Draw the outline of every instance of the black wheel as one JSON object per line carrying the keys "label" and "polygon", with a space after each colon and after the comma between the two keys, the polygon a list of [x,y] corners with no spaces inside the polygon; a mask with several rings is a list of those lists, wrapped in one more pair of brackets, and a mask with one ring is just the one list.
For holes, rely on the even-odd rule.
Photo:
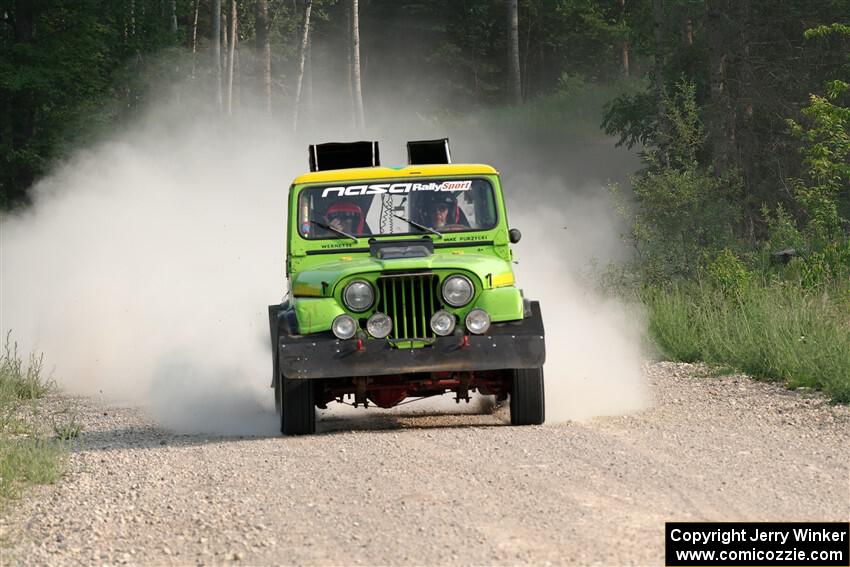
{"label": "black wheel", "polygon": [[276,414],[280,415],[281,409],[280,383],[279,354],[280,328],[279,314],[288,308],[288,302],[283,302],[282,304],[269,306],[269,319],[271,335],[271,347],[273,362],[272,384],[274,389],[275,403]]}
{"label": "black wheel", "polygon": [[311,434],[315,432],[315,421],[316,413],[314,399],[314,390],[312,380],[291,380],[281,375],[276,392],[280,398],[278,403],[281,427],[281,433],[285,435],[298,435]]}
{"label": "black wheel", "polygon": [[545,421],[544,377],[542,368],[535,369],[518,369],[513,371],[510,399],[510,413],[512,425],[539,425]]}
{"label": "black wheel", "polygon": [[274,384],[275,410],[277,415],[281,417],[281,406],[282,404],[281,399],[280,388],[281,378],[279,377],[274,380]]}

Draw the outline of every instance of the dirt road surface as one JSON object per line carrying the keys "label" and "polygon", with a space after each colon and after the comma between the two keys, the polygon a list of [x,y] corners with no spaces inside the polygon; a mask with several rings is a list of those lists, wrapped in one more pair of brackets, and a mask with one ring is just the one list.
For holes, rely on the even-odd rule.
{"label": "dirt road surface", "polygon": [[85,430],[78,449],[70,456],[68,475],[58,485],[36,489],[0,522],[2,565],[121,564],[160,565],[226,564],[511,564],[663,564],[663,522],[670,520],[849,520],[850,509],[850,408],[832,406],[818,395],[790,391],[737,376],[712,377],[699,367],[661,363],[646,366],[655,405],[635,415],[523,428],[504,426],[504,415],[416,415],[325,418],[317,436],[301,438],[235,438],[174,434],[156,427],[140,410],[107,406],[81,399]]}

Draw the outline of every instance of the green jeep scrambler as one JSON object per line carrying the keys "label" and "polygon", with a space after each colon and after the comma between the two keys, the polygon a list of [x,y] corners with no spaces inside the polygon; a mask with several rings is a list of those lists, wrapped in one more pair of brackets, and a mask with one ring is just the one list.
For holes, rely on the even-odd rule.
{"label": "green jeep scrambler", "polygon": [[454,392],[458,403],[474,392],[509,400],[512,425],[542,424],[544,420],[544,331],[539,303],[526,299],[515,285],[510,245],[519,241],[519,230],[509,229],[498,171],[487,165],[449,163],[448,139],[407,143],[410,165],[403,167],[379,167],[377,142],[332,143],[310,146],[310,172],[295,179],[289,191],[286,271],[289,289],[283,303],[269,307],[275,399],[283,435],[314,433],[317,408],[352,397],[354,406],[391,408],[409,397],[422,397]]}

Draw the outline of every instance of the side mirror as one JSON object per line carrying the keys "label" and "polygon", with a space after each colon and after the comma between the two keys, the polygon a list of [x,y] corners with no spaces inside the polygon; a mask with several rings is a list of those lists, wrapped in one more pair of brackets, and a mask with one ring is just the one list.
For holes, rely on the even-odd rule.
{"label": "side mirror", "polygon": [[516,244],[520,241],[522,236],[520,231],[518,229],[514,228],[509,230],[509,239],[512,244]]}

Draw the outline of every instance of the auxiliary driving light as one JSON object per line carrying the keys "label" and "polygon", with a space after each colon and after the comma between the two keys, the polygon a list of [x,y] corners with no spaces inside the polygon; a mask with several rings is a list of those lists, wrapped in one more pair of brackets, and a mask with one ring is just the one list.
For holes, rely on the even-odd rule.
{"label": "auxiliary driving light", "polygon": [[343,299],[346,306],[354,312],[361,312],[367,310],[372,306],[374,299],[374,292],[372,287],[368,282],[361,280],[355,280],[347,285],[343,292]]}
{"label": "auxiliary driving light", "polygon": [[367,320],[367,331],[374,337],[380,339],[387,337],[392,330],[392,319],[384,313],[376,312]]}
{"label": "auxiliary driving light", "polygon": [[443,299],[452,307],[461,307],[469,303],[473,297],[474,291],[474,287],[471,282],[467,277],[460,275],[454,275],[447,278],[444,282],[442,288]]}
{"label": "auxiliary driving light", "polygon": [[489,328],[491,321],[489,314],[484,309],[476,308],[471,310],[466,317],[466,326],[469,331],[474,334],[484,334]]}
{"label": "auxiliary driving light", "polygon": [[440,310],[433,315],[430,321],[431,328],[438,336],[446,336],[452,333],[455,327],[455,316],[452,314],[444,310]]}
{"label": "auxiliary driving light", "polygon": [[343,313],[335,318],[332,324],[332,331],[337,338],[345,340],[352,338],[355,334],[357,330],[357,324],[353,317]]}

